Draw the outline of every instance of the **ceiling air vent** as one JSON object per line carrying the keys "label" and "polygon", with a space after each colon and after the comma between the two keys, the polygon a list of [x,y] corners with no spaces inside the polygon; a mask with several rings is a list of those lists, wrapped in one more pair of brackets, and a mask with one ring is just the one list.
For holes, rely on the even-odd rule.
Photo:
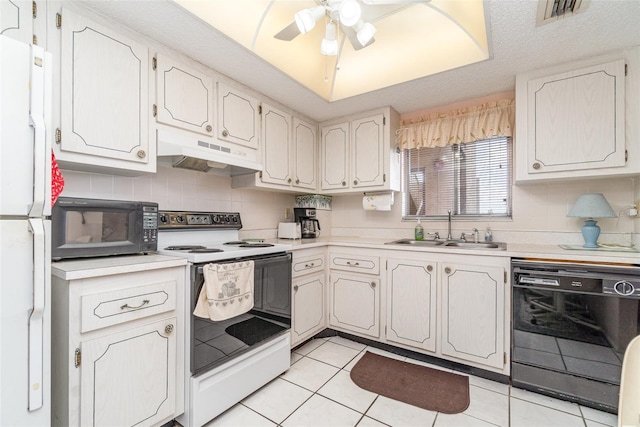
{"label": "ceiling air vent", "polygon": [[590,0],[539,0],[537,18],[537,24],[538,26],[553,22],[559,19],[569,17],[577,13],[583,12],[586,8]]}

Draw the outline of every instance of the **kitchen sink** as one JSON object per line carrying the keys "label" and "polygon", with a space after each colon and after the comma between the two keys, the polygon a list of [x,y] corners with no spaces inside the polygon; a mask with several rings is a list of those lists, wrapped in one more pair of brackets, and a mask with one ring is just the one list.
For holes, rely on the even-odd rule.
{"label": "kitchen sink", "polygon": [[401,239],[385,243],[391,245],[401,245],[421,247],[434,247],[447,248],[470,249],[483,249],[506,250],[506,243],[496,242],[468,242],[460,240],[421,240],[423,241],[408,239]]}
{"label": "kitchen sink", "polygon": [[428,240],[419,240],[405,239],[401,239],[390,242],[384,244],[391,244],[420,246],[430,247],[443,245],[444,241]]}

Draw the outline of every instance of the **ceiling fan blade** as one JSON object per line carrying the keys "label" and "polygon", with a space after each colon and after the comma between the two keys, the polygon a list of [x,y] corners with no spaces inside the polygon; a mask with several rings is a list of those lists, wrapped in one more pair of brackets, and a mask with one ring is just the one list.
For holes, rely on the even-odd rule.
{"label": "ceiling fan blade", "polygon": [[373,37],[364,47],[360,42],[357,37],[357,32],[351,27],[340,26],[342,30],[349,40],[354,50],[359,50],[370,45],[376,41]]}
{"label": "ceiling fan blade", "polygon": [[300,34],[300,30],[298,28],[295,21],[291,23],[274,36],[277,39],[285,41],[291,41]]}

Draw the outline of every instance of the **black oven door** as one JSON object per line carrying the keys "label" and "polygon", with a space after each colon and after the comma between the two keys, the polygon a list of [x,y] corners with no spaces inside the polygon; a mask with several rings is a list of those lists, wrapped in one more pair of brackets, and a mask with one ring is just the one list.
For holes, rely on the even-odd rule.
{"label": "black oven door", "polygon": [[203,264],[196,264],[191,266],[190,320],[191,324],[191,371],[193,375],[206,372],[272,339],[289,332],[291,323],[291,253],[281,253],[237,259],[221,262],[237,262],[241,260],[254,260],[254,308],[248,312],[224,321],[214,321],[192,315],[204,283]]}

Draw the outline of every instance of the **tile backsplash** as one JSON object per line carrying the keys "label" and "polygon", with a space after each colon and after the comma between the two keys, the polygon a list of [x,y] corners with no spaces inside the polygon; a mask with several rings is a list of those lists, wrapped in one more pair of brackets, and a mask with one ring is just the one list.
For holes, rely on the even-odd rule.
{"label": "tile backsplash", "polygon": [[294,206],[296,197],[292,194],[231,188],[231,177],[159,166],[157,174],[134,177],[127,177],[62,170],[66,185],[61,196],[97,198],[120,200],[136,200],[157,202],[161,210],[225,211],[241,213],[243,228],[240,233],[241,238],[276,238],[278,222],[285,221],[285,208]]}
{"label": "tile backsplash", "polygon": [[[155,201],[164,210],[236,211],[241,213],[243,224],[241,238],[276,238],[278,222],[285,221],[285,208],[295,206],[295,194],[231,188],[231,178],[161,166],[157,174],[134,177],[126,177],[87,173],[64,170],[65,186],[63,196],[131,200]],[[516,243],[565,244],[582,244],[580,229],[584,220],[565,217],[580,194],[590,192],[602,193],[620,216],[615,219],[598,219],[602,232],[599,241],[627,245],[632,242],[638,245],[638,234],[640,230],[640,218],[629,218],[623,210],[640,197],[637,178],[615,178],[513,186],[513,217],[508,220],[502,219],[475,221],[454,221],[452,227],[454,237],[478,227],[482,235],[487,226],[491,227],[495,240]],[[362,207],[362,194],[333,196],[332,211],[318,211],[323,236],[356,236],[394,239],[412,237],[415,221],[401,221],[402,196],[397,194],[391,211],[365,211]],[[446,221],[423,221],[424,231],[437,231],[442,235],[446,234],[447,226]]]}

